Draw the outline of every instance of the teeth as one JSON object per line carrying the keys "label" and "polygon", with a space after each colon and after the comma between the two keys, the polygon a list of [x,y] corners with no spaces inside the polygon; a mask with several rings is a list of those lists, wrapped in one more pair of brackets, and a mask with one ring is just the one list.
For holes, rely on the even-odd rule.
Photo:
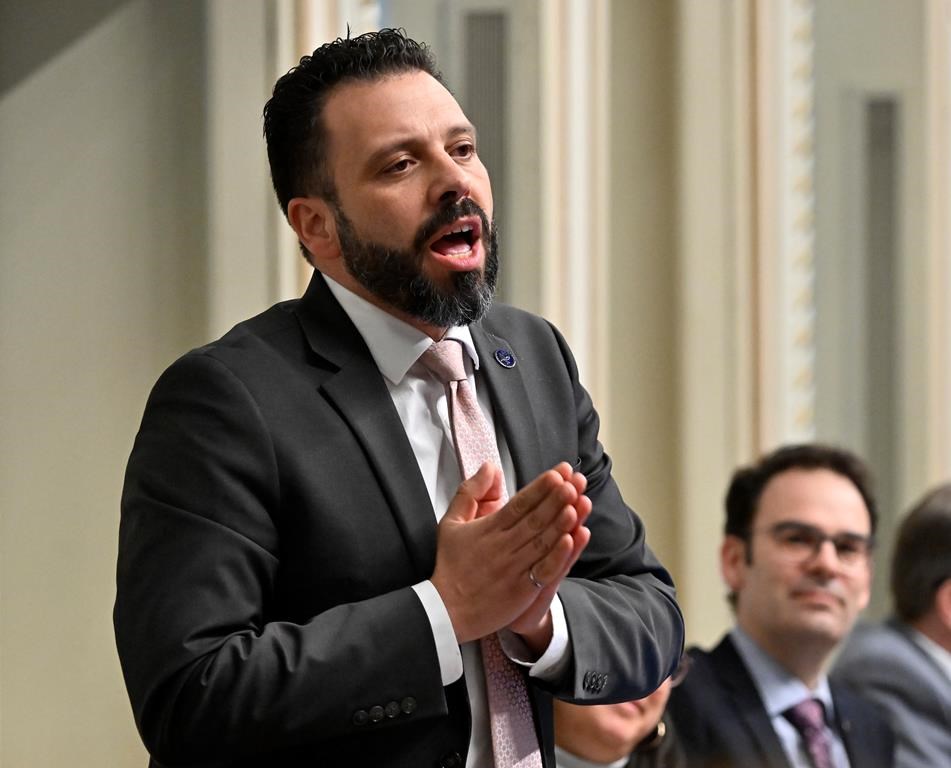
{"label": "teeth", "polygon": [[451,230],[449,234],[459,234],[472,231],[474,226],[466,224],[468,225],[463,225],[452,230]]}

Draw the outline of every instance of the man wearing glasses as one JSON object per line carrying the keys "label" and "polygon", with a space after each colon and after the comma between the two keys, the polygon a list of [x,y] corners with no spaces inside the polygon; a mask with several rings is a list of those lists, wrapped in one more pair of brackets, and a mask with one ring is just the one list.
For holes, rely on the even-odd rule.
{"label": "man wearing glasses", "polygon": [[781,448],[735,473],[727,493],[725,534],[720,551],[722,572],[737,624],[710,653],[691,648],[692,665],[686,680],[672,694],[669,711],[691,766],[746,766],[762,768],[873,768],[892,765],[893,735],[875,707],[848,690],[829,681],[825,669],[839,643],[846,637],[870,596],[871,559],[877,515],[866,466],[854,454],[828,446],[806,444]]}

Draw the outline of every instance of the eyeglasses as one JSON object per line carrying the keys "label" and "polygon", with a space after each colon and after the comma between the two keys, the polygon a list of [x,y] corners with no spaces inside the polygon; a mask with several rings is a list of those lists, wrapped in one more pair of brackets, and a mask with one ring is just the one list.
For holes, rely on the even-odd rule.
{"label": "eyeglasses", "polygon": [[874,545],[874,537],[848,532],[830,535],[813,525],[789,521],[777,523],[773,527],[753,533],[768,533],[781,552],[791,561],[804,562],[818,555],[826,540],[832,543],[839,562],[843,567],[850,568],[858,567],[867,561]]}

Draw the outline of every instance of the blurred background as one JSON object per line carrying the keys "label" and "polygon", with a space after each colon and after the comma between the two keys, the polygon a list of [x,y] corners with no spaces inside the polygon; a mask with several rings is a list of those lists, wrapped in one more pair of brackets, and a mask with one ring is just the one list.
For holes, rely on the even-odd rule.
{"label": "blurred background", "polygon": [[[816,438],[849,446],[872,462],[883,506],[882,557],[889,551],[894,519],[930,484],[951,475],[951,14],[946,0],[218,0],[0,0],[0,764],[5,768],[145,766],[115,654],[111,623],[119,503],[124,467],[150,387],[170,361],[276,301],[300,294],[309,276],[270,190],[260,113],[276,78],[323,41],[384,26],[400,26],[432,46],[450,86],[480,131],[480,152],[492,174],[503,245],[502,298],[553,319],[568,336],[602,416],[605,442],[626,498],[648,523],[649,541],[677,578],[691,642],[711,643],[730,622],[717,564],[724,490],[733,467],[782,442]],[[870,615],[888,611],[882,562]]]}

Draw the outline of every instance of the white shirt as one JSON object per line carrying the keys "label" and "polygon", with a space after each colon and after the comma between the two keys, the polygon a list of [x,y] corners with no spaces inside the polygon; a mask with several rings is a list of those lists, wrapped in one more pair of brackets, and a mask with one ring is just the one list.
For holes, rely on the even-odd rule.
{"label": "white shirt", "polygon": [[630,756],[623,757],[616,761],[611,763],[596,763],[577,756],[561,748],[556,745],[555,750],[556,764],[556,768],[624,768],[630,760]]}
{"label": "white shirt", "polygon": [[944,673],[948,681],[951,682],[951,652],[934,641],[913,627],[909,627],[912,640],[935,662]]}
{"label": "white shirt", "polygon": [[[325,276],[328,287],[362,336],[383,376],[416,458],[438,521],[442,518],[462,479],[452,441],[449,408],[445,385],[417,360],[433,342],[429,336],[372,304]],[[464,674],[472,713],[472,728],[466,768],[491,768],[493,761],[482,661],[477,642],[466,643],[460,648],[444,605],[432,582],[426,581],[413,586],[431,623],[444,686],[451,684]],[[527,647],[512,633],[500,632],[503,648],[513,661],[529,668],[529,675],[546,680],[556,680],[570,661],[570,643],[562,605],[556,594],[551,606],[553,637],[544,654],[536,660],[529,659]],[[507,489],[510,496],[516,491],[514,466],[504,436],[496,431],[488,391],[477,388],[475,372],[479,367],[479,358],[467,326],[449,329],[445,336],[462,342],[469,383],[476,395],[490,428],[495,431]]]}
{"label": "white shirt", "polygon": [[826,734],[833,764],[837,768],[851,768],[844,744],[836,730],[827,724],[835,722],[833,701],[826,674],[820,677],[815,689],[810,689],[799,679],[789,673],[770,656],[766,653],[738,626],[732,629],[731,636],[738,653],[747,667],[763,702],[774,729],[793,768],[811,768],[811,763],[798,730],[781,714],[807,698],[815,698],[822,702],[826,713]]}

